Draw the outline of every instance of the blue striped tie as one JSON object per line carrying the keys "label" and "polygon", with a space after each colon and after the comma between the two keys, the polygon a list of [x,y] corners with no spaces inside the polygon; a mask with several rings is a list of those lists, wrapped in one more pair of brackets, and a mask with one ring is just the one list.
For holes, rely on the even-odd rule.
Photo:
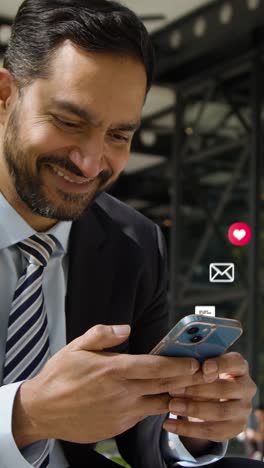
{"label": "blue striped tie", "polygon": [[[58,242],[53,235],[39,233],[17,244],[22,253],[28,261],[28,265],[23,274],[19,279],[14,296],[9,317],[4,368],[3,373],[3,384],[7,384],[17,382],[31,378],[38,374],[41,369],[47,361],[50,354],[47,315],[45,309],[42,284],[44,269]],[[47,442],[45,449],[40,458],[34,466],[38,468],[46,468],[49,464],[49,446]]]}

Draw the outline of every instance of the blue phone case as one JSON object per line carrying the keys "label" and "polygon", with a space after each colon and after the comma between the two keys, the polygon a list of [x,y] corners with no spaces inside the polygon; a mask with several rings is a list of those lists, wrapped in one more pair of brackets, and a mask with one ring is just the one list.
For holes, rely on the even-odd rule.
{"label": "blue phone case", "polygon": [[149,354],[157,354],[163,356],[186,357],[192,357],[202,362],[207,358],[219,356],[225,352],[242,334],[242,327],[239,321],[231,319],[212,317],[208,317],[196,315],[189,315],[180,320],[173,328]]}

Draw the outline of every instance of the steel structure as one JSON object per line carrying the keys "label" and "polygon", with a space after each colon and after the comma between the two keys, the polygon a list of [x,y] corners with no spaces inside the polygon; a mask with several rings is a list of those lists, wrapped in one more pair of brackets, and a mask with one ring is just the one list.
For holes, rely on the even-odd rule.
{"label": "steel structure", "polygon": [[[148,129],[164,137],[165,127],[162,134],[162,119],[169,114],[174,122],[174,130],[166,133],[167,144],[162,144],[162,150],[167,152],[171,147],[171,154],[168,153],[167,180],[170,184],[172,226],[170,230],[170,299],[171,323],[175,323],[176,316],[193,313],[195,305],[216,305],[217,314],[240,319],[244,325],[245,333],[241,344],[246,350],[253,376],[262,389],[259,394],[263,400],[263,367],[264,355],[261,344],[263,336],[263,271],[262,265],[264,246],[260,236],[264,225],[260,209],[263,203],[262,142],[263,111],[262,98],[263,79],[264,3],[256,0],[234,0],[230,1],[217,1],[153,34],[157,55],[156,85],[171,87],[175,92],[175,103],[170,108],[148,118],[143,124],[141,131]],[[216,262],[235,262],[236,280],[231,284],[210,284],[208,276],[209,263]],[[227,233],[229,225],[237,221],[244,221],[251,225],[253,236],[248,248],[234,247],[228,242]],[[138,138],[137,149],[145,151]]]}

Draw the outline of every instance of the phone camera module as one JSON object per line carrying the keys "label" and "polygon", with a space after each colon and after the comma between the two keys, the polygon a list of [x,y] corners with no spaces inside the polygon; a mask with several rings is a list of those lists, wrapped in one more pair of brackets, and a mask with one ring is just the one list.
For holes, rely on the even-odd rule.
{"label": "phone camera module", "polygon": [[193,343],[197,343],[201,341],[203,338],[203,337],[199,335],[196,335],[192,337],[190,341]]}
{"label": "phone camera module", "polygon": [[196,327],[192,327],[187,330],[187,333],[191,335],[192,335],[196,334],[199,330],[199,327],[198,327],[194,326]]}

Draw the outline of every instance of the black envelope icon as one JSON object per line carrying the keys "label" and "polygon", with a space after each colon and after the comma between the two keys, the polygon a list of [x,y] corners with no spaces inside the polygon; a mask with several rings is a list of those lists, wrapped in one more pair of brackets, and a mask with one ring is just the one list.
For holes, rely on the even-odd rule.
{"label": "black envelope icon", "polygon": [[209,276],[210,282],[215,283],[230,283],[234,282],[235,276],[235,267],[233,263],[211,263],[210,266]]}

